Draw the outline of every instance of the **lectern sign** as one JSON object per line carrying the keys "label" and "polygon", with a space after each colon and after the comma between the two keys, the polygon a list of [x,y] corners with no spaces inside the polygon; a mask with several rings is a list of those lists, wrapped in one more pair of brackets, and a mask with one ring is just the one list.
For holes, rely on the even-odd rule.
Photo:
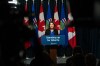
{"label": "lectern sign", "polygon": [[41,41],[42,45],[64,45],[65,43],[65,36],[63,35],[58,35],[60,36],[56,35],[54,36],[43,36],[41,37]]}

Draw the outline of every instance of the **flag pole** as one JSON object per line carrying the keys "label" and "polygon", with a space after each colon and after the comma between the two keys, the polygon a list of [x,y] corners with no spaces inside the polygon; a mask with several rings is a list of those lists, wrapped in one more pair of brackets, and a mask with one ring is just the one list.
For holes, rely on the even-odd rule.
{"label": "flag pole", "polygon": [[63,0],[62,0],[62,4],[63,2]]}
{"label": "flag pole", "polygon": [[24,0],[27,1],[29,0]]}
{"label": "flag pole", "polygon": [[27,5],[28,0],[25,0],[25,1]]}
{"label": "flag pole", "polygon": [[48,6],[50,1],[51,0],[48,0]]}
{"label": "flag pole", "polygon": [[43,4],[43,0],[41,0],[41,4]]}
{"label": "flag pole", "polygon": [[34,0],[32,0],[33,2],[34,5]]}
{"label": "flag pole", "polygon": [[56,2],[56,6],[57,4],[57,0],[55,0]]}
{"label": "flag pole", "polygon": [[27,4],[28,1],[29,0],[25,0]]}

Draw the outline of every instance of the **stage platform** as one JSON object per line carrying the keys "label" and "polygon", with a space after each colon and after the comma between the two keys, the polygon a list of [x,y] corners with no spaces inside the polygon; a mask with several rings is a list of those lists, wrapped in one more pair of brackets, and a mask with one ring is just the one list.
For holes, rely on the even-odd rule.
{"label": "stage platform", "polygon": [[[60,57],[58,57],[57,60],[57,66],[65,66],[66,60],[70,57],[64,57],[66,58]],[[26,66],[29,66],[30,62],[35,58],[29,58],[31,59],[26,59],[24,60],[24,64],[26,64]],[[97,59],[97,63],[95,64],[98,64],[99,59]]]}
{"label": "stage platform", "polygon": [[[64,57],[57,57],[57,64],[64,66],[65,66],[66,60],[68,57],[62,58]],[[25,59],[24,62],[26,65],[29,65],[30,63],[34,58],[29,58],[31,59]]]}

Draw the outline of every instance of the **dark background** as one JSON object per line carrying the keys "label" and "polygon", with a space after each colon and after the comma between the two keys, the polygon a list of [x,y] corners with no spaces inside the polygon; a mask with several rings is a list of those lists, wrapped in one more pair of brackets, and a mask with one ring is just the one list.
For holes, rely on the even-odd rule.
{"label": "dark background", "polygon": [[[18,55],[18,51],[22,49],[23,49],[23,42],[29,38],[30,37],[26,35],[29,35],[31,33],[28,28],[25,27],[22,23],[22,21],[24,13],[24,4],[25,4],[24,0],[20,0],[21,4],[22,5],[18,6],[18,10],[13,9],[9,8],[12,6],[7,3],[7,0],[0,0],[0,60],[3,59],[1,60],[5,61],[5,59],[10,58],[10,57]],[[100,58],[100,47],[99,49],[100,45],[100,21],[95,19],[93,13],[94,15],[94,2],[98,0],[69,0],[72,14],[74,18],[74,23],[71,25],[76,27],[76,29],[77,45],[81,46],[84,51],[84,53],[86,53],[91,52],[95,54],[97,58]],[[36,18],[38,19],[39,12],[40,0],[35,0],[35,8]],[[52,17],[53,18],[54,11],[54,7],[55,3],[54,0],[50,0],[51,9]],[[42,0],[44,1],[43,4],[45,17],[46,19],[47,9],[47,0]],[[60,13],[61,4],[61,0],[58,0],[58,12]],[[67,0],[64,0],[64,4],[66,13],[66,18],[68,17],[67,14],[67,8],[66,3],[65,1]],[[30,4],[28,5],[29,9],[29,14],[31,13],[30,8]],[[31,3],[31,1],[27,2],[30,3]],[[17,12],[19,13],[16,13]]]}

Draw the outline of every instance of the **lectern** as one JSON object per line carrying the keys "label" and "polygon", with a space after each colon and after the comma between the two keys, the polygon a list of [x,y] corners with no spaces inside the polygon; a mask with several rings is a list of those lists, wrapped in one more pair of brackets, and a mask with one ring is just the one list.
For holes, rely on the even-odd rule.
{"label": "lectern", "polygon": [[64,35],[60,35],[50,36],[45,36],[47,35],[41,37],[41,41],[42,45],[49,45],[50,47],[50,56],[54,63],[54,66],[56,66],[57,62],[57,46],[60,45],[64,45],[65,43],[65,36]]}

